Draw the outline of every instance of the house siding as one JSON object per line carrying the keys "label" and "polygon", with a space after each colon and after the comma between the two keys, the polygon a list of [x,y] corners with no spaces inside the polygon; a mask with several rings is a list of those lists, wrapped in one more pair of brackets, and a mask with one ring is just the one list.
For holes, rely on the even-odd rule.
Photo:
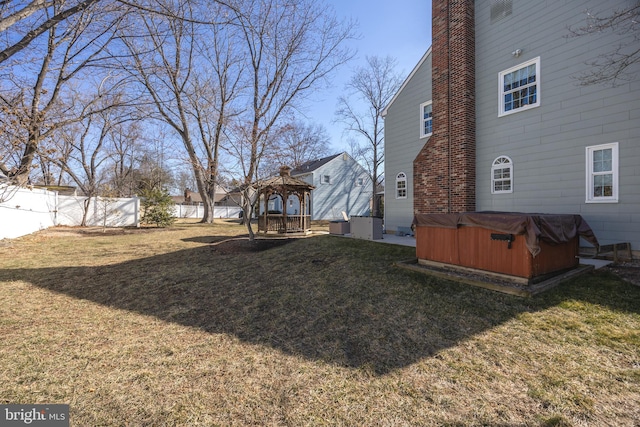
{"label": "house siding", "polygon": [[[385,119],[385,144],[393,149],[385,150],[385,192],[384,215],[385,228],[388,233],[397,231],[399,227],[409,227],[413,220],[413,205],[414,201],[413,178],[413,161],[429,138],[420,138],[421,116],[420,105],[432,99],[431,74],[432,64],[430,50],[423,61],[406,82],[404,86],[388,109]],[[407,199],[396,199],[396,176],[401,172],[405,173],[407,180]]]}
{"label": "house siding", "polygon": [[[584,25],[586,11],[605,14],[635,3],[631,1],[583,1],[579,7],[570,2],[512,0],[512,15],[491,24],[490,2],[476,1],[476,204],[477,210],[483,210],[581,214],[593,229],[601,244],[630,241],[635,249],[640,249],[640,77],[616,87],[602,85],[578,86],[575,76],[590,70],[588,64],[600,54],[612,52],[621,41],[620,36],[606,32],[591,36],[569,37],[569,27]],[[498,118],[498,74],[502,71],[540,56],[540,106]],[[619,143],[619,201],[615,203],[586,203],[586,147],[613,142]],[[502,154],[513,160],[513,193],[491,194],[491,163]],[[522,55],[516,59],[511,53],[516,49],[522,49]],[[640,68],[637,63],[633,72],[640,73]]]}
{"label": "house siding", "polygon": [[[310,173],[295,176],[315,186],[315,189],[311,191],[311,220],[331,220],[342,219],[341,212],[345,212],[350,216],[366,215],[369,211],[372,192],[371,180],[365,169],[350,156],[345,153],[338,156]],[[332,178],[329,184],[322,183],[320,178],[324,175],[328,175]],[[358,178],[362,178],[365,183],[361,186],[356,185]]]}

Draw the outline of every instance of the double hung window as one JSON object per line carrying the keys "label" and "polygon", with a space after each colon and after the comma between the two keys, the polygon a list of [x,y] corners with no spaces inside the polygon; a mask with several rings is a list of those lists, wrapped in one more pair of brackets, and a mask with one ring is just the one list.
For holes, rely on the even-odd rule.
{"label": "double hung window", "polygon": [[499,111],[498,115],[502,116],[540,106],[540,56],[534,59],[499,73]]}
{"label": "double hung window", "polygon": [[612,143],[595,146],[586,147],[586,203],[614,203],[618,201],[618,143]]}
{"label": "double hung window", "polygon": [[433,131],[433,120],[432,101],[429,101],[420,105],[420,116],[421,118],[420,122],[421,126],[420,133],[420,139],[431,135]]}

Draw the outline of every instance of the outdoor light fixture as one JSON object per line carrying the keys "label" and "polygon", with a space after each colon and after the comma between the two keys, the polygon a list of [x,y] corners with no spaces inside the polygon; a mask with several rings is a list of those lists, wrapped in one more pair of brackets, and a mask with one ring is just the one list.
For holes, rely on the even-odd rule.
{"label": "outdoor light fixture", "polygon": [[512,52],[512,55],[517,58],[518,57],[522,54],[522,49],[516,49],[516,50]]}

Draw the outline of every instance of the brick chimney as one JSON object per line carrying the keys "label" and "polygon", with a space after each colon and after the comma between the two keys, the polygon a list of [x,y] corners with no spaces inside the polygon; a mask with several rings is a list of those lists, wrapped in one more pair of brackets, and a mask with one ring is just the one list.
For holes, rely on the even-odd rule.
{"label": "brick chimney", "polygon": [[414,161],[414,213],[441,213],[475,211],[475,45],[474,0],[433,0],[432,55],[433,133]]}

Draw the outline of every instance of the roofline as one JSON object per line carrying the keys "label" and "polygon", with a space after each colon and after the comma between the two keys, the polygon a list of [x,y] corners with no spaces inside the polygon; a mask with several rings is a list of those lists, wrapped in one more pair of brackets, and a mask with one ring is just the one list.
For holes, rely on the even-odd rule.
{"label": "roofline", "polygon": [[[313,169],[309,169],[298,173],[293,173],[290,175],[295,177],[300,176],[311,174],[318,170],[320,168],[327,164],[332,162],[337,158],[345,154],[349,154],[345,151],[331,155],[318,159],[311,160],[310,162],[318,162],[325,159],[331,159],[326,162],[318,166]],[[294,171],[299,168],[294,168],[291,172],[296,172]]]}
{"label": "roofline", "polygon": [[384,118],[387,114],[388,110],[408,83],[413,77],[417,71],[431,53],[432,48],[430,46],[414,68],[408,76],[404,81],[400,88],[391,100],[387,105],[382,111],[381,116]]}

